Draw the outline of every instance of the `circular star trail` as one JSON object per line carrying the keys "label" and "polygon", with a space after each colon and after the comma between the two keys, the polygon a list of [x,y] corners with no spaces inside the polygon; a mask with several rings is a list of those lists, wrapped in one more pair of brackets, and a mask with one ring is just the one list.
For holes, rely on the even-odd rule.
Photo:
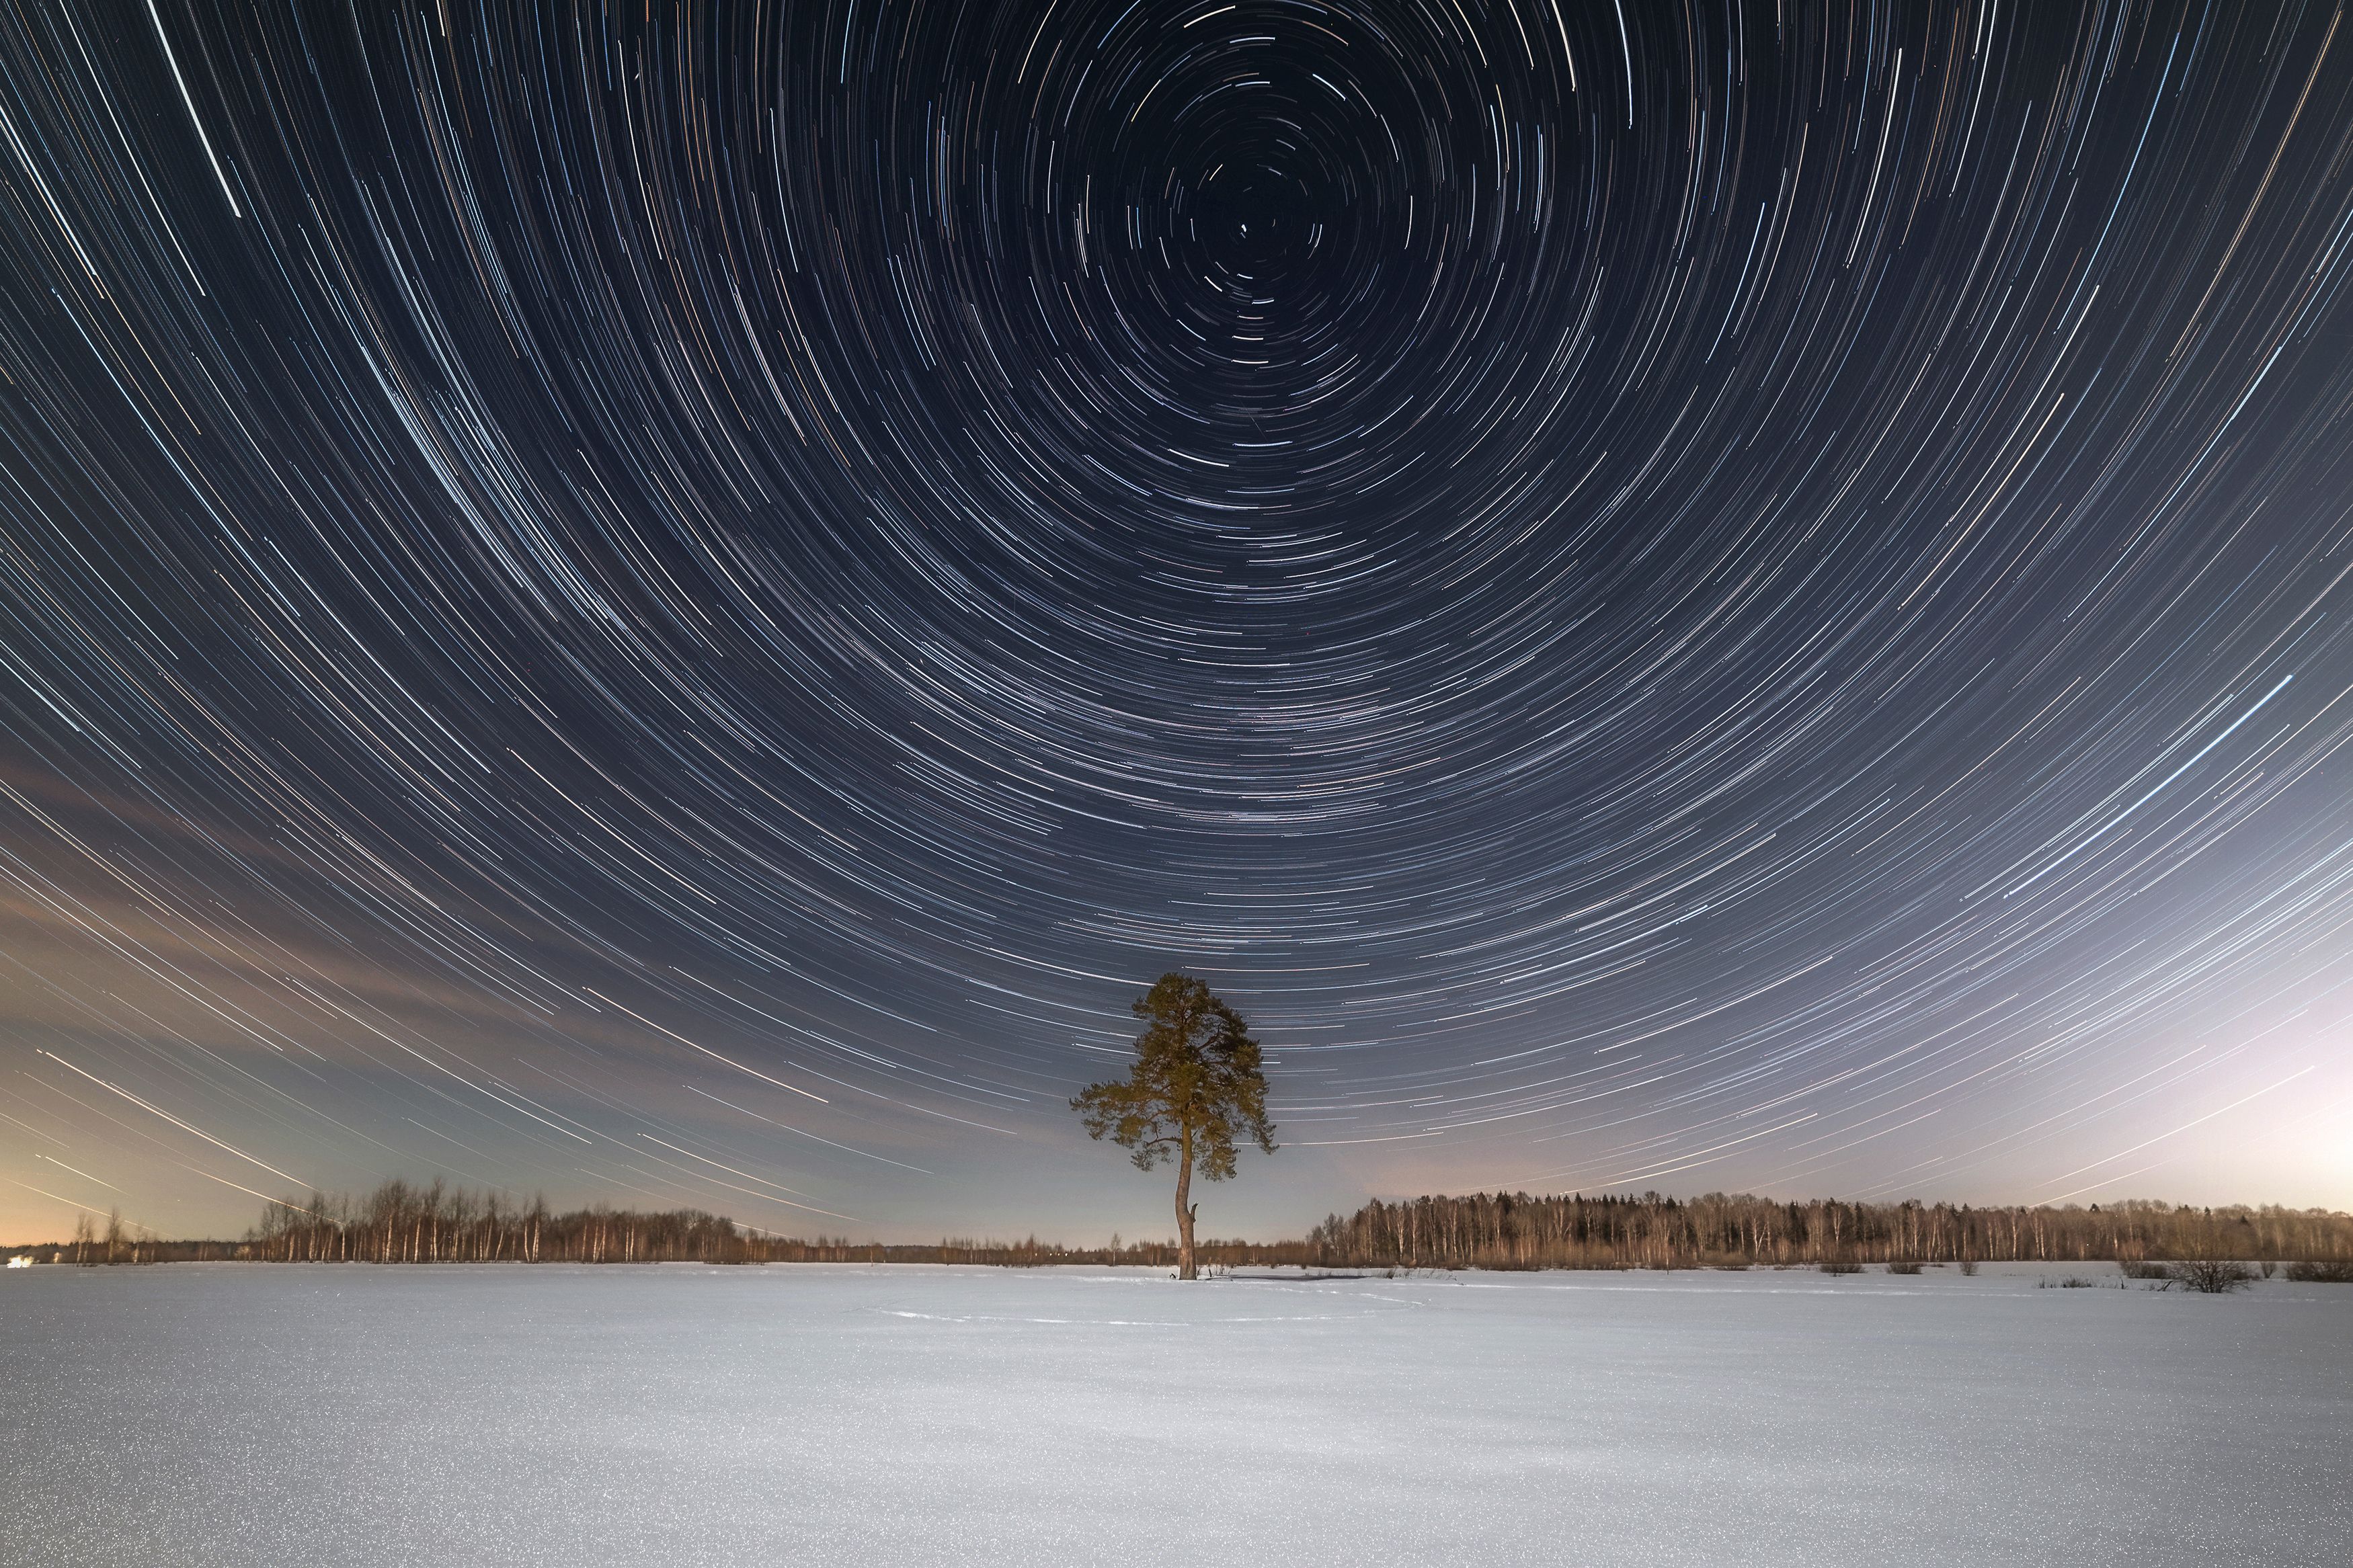
{"label": "circular star trail", "polygon": [[1113,1176],[1063,1106],[1125,1047],[1128,997],[1165,968],[1208,978],[1268,1041],[1283,1152],[1222,1204],[1270,1233],[1366,1194],[1497,1185],[2065,1200],[2149,1190],[2344,1204],[2353,730],[2353,37],[2327,7],[1328,3],[399,7],[283,11],[157,4],[0,17],[0,975],[10,1226],[47,1235],[85,1205],[183,1233],[238,1225],[255,1194],[419,1173],[860,1233],[1159,1221],[1157,1187]]}

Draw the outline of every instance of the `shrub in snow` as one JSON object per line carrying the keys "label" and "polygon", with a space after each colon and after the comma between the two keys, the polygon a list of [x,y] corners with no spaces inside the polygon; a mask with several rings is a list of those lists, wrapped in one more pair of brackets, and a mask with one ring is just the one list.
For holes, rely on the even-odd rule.
{"label": "shrub in snow", "polygon": [[2192,1292],[2215,1294],[2230,1293],[2251,1282],[2255,1274],[2243,1264],[2233,1260],[2198,1258],[2174,1261],[2166,1267],[2171,1281]]}

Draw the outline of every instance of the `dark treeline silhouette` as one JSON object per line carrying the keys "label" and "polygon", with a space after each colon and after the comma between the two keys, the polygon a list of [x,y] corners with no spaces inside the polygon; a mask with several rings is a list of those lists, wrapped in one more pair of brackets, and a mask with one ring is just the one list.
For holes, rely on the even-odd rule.
{"label": "dark treeline silhouette", "polygon": [[[539,1197],[525,1205],[499,1194],[394,1180],[359,1199],[323,1194],[271,1202],[232,1256],[255,1261],[410,1263],[445,1262],[952,1263],[1033,1266],[1053,1263],[1174,1263],[1179,1251],[1175,1242],[1074,1250],[1032,1237],[1017,1242],[948,1239],[924,1244],[881,1244],[820,1235],[812,1239],[773,1236],[698,1210],[644,1212],[598,1207],[555,1213]],[[1266,1261],[1278,1248],[1212,1241],[1203,1248],[1204,1258],[1219,1263]],[[1302,1244],[1291,1243],[1292,1261],[1308,1261]]]}
{"label": "dark treeline silhouette", "polygon": [[[1071,1249],[1029,1238],[1017,1242],[944,1239],[936,1244],[880,1244],[824,1236],[807,1239],[773,1236],[698,1210],[644,1212],[596,1207],[555,1214],[538,1197],[526,1205],[491,1193],[394,1180],[360,1199],[322,1194],[269,1203],[234,1256],[256,1261],[411,1263],[440,1262],[697,1263],[736,1264],[814,1262],[955,1263],[1031,1266],[1051,1263],[1173,1262],[1178,1254],[1175,1242],[1108,1249]],[[1227,1243],[1211,1259],[1229,1263],[1241,1243]]]}
{"label": "dark treeline silhouette", "polygon": [[2216,1257],[2260,1260],[2353,1259],[2353,1214],[2275,1206],[2200,1209],[2140,1199],[2085,1207],[1973,1206],[1920,1203],[1781,1202],[1750,1195],[1714,1194],[1682,1200],[1650,1193],[1638,1197],[1488,1194],[1368,1204],[1351,1215],[1328,1217],[1308,1238],[1328,1261],[1353,1265],[1493,1268],[1675,1268],[1754,1264],[2165,1259]]}
{"label": "dark treeline silhouette", "polygon": [[[1203,1239],[1195,1247],[1199,1263],[1211,1267],[1600,1268],[1944,1262],[2238,1259],[2307,1265],[2310,1279],[2353,1278],[2353,1214],[2274,1206],[2200,1209],[2144,1200],[2053,1208],[1771,1200],[1740,1194],[1677,1199],[1652,1193],[1635,1197],[1488,1194],[1368,1203],[1350,1216],[1331,1215],[1304,1239],[1266,1243]],[[495,1194],[391,1180],[362,1198],[321,1194],[271,1202],[242,1241],[163,1241],[111,1215],[102,1232],[85,1218],[72,1241],[4,1249],[42,1262],[94,1265],[232,1259],[277,1262],[866,1263],[1176,1266],[1180,1248],[1174,1238],[1076,1248],[1044,1242],[953,1239],[914,1244],[777,1237],[694,1209],[650,1213],[596,1207],[560,1213]]]}
{"label": "dark treeline silhouette", "polygon": [[436,1262],[737,1262],[760,1260],[745,1255],[749,1238],[732,1221],[693,1209],[650,1213],[596,1207],[556,1214],[539,1197],[525,1205],[494,1192],[478,1193],[436,1182],[423,1186],[394,1179],[357,1201],[340,1194],[312,1194],[307,1201],[280,1200],[268,1204],[257,1226],[248,1233],[243,1256],[260,1261],[409,1263]]}
{"label": "dark treeline silhouette", "polygon": [[164,1240],[142,1226],[125,1223],[118,1209],[107,1215],[102,1230],[86,1215],[79,1220],[71,1241],[13,1247],[0,1250],[10,1258],[26,1258],[36,1262],[94,1266],[227,1260],[241,1255],[241,1243],[214,1239]]}
{"label": "dark treeline silhouette", "polygon": [[[100,1266],[197,1261],[424,1263],[451,1262],[952,1263],[1017,1267],[1073,1264],[1174,1266],[1180,1256],[1176,1241],[1145,1241],[1076,1249],[1030,1237],[1018,1241],[948,1238],[924,1244],[875,1243],[822,1235],[807,1239],[765,1234],[701,1211],[640,1212],[598,1207],[556,1213],[539,1197],[524,1205],[501,1194],[394,1180],[361,1198],[319,1193],[269,1202],[242,1240],[164,1240],[112,1214],[101,1230],[84,1219],[70,1241],[0,1247],[0,1255],[46,1264]],[[1223,1265],[1315,1262],[1314,1250],[1303,1243],[1257,1244],[1208,1239],[1196,1248],[1204,1262]]]}

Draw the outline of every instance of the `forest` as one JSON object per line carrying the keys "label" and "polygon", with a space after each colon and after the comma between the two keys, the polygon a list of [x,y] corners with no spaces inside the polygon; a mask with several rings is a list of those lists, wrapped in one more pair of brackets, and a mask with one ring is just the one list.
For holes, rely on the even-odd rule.
{"label": "forest", "polygon": [[[1350,1215],[1331,1215],[1303,1239],[1264,1243],[1208,1239],[1197,1244],[1202,1263],[1221,1268],[1675,1268],[1788,1265],[2106,1260],[2126,1263],[2196,1258],[2353,1264],[2353,1214],[2274,1206],[2200,1208],[2146,1200],[2053,1207],[1778,1201],[1746,1194],[1548,1196],[1501,1193],[1369,1202]],[[599,1206],[555,1213],[543,1200],[393,1179],[362,1197],[317,1193],[269,1202],[242,1240],[162,1240],[110,1215],[102,1230],[84,1218],[72,1241],[5,1249],[37,1262],[92,1266],[212,1260],[281,1262],[841,1263],[1173,1265],[1175,1240],[1145,1240],[1077,1248],[1044,1242],[944,1238],[921,1245],[780,1237],[698,1210],[644,1212]]]}
{"label": "forest", "polygon": [[1485,1268],[1680,1268],[1796,1264],[2138,1260],[2208,1258],[2283,1261],[2353,1259],[2353,1214],[2275,1206],[2202,1208],[2132,1199],[2089,1206],[2036,1207],[1773,1200],[1751,1195],[1715,1194],[1681,1200],[1652,1192],[1637,1197],[1493,1194],[1368,1203],[1350,1216],[1332,1215],[1310,1234],[1309,1244],[1334,1259],[1359,1265]]}

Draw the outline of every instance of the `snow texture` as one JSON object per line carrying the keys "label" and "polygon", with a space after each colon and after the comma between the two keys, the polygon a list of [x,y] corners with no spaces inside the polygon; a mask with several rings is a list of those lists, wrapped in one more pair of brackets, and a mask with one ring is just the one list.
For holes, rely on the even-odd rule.
{"label": "snow texture", "polygon": [[[1504,1564],[2186,1563],[2330,1564],[2353,1563],[2353,1289],[2269,1282],[2224,1299],[2120,1289],[2113,1265],[1989,1266],[1977,1278],[1772,1271],[1226,1279],[1183,1287],[1153,1271],[830,1267],[183,1267],[21,1270],[0,1279],[0,1563],[13,1564],[870,1564],[1366,1562]],[[2040,1289],[2073,1272],[2105,1289]]]}

